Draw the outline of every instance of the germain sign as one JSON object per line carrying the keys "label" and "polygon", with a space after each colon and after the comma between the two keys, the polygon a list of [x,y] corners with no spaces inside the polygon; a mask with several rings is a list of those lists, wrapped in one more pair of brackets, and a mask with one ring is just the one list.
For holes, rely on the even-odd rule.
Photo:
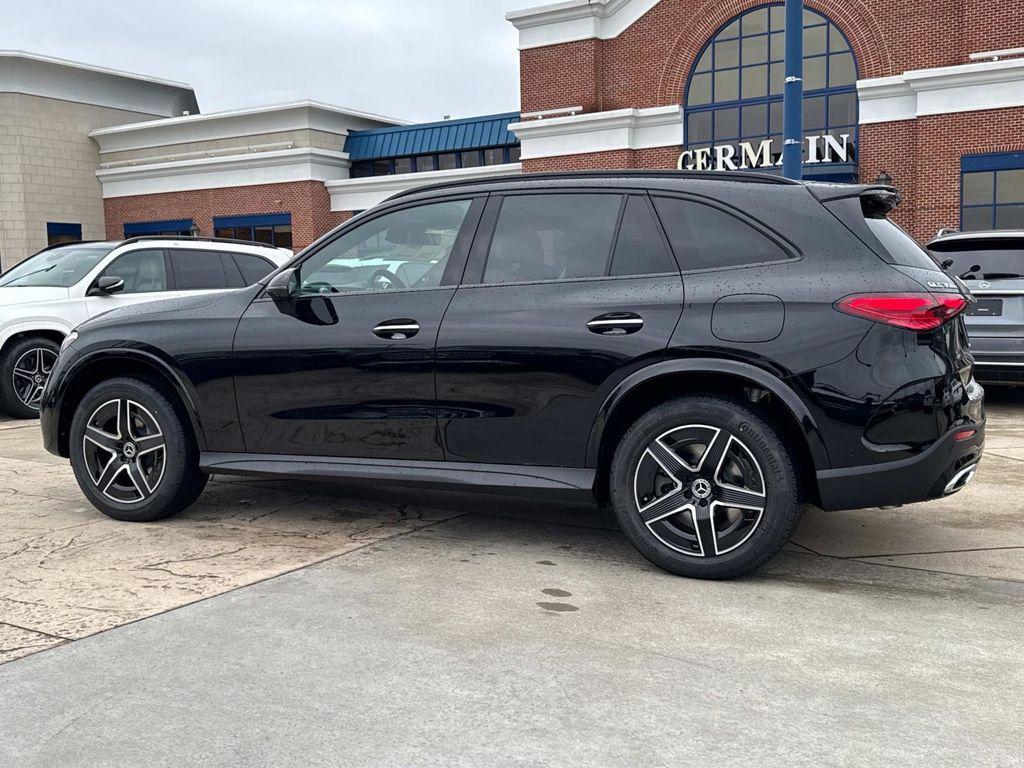
{"label": "germain sign", "polygon": [[[782,166],[782,146],[776,147],[773,139],[766,139],[757,143],[743,141],[737,145],[728,144],[683,151],[678,158],[678,170],[740,170]],[[849,134],[834,136],[826,134],[805,136],[805,164],[834,163],[849,163],[855,160],[855,147]]]}

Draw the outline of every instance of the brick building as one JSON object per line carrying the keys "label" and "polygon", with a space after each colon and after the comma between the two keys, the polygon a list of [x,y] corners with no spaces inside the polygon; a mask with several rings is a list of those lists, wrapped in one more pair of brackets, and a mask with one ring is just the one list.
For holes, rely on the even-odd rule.
{"label": "brick building", "polygon": [[[0,54],[0,264],[6,269],[32,251],[59,238],[191,233],[252,239],[298,249],[344,220],[400,191],[437,181],[508,173],[596,168],[756,169],[779,173],[781,153],[784,17],[782,3],[759,0],[568,0],[506,14],[519,33],[522,111],[418,125],[314,101],[202,114],[189,86],[18,53]],[[804,18],[804,176],[815,179],[871,182],[886,174],[905,195],[896,217],[922,241],[944,226],[967,229],[1024,228],[1024,15],[1017,0],[806,0]]]}
{"label": "brick building", "polygon": [[[1024,227],[1024,13],[1018,0],[806,0],[804,22],[805,178],[872,181],[885,171],[905,195],[896,217],[921,240],[948,226],[976,229]],[[521,139],[524,171],[588,168],[755,167],[773,169],[780,156],[784,28],[783,5],[753,0],[571,0],[506,15],[520,32],[522,122],[512,128]]]}

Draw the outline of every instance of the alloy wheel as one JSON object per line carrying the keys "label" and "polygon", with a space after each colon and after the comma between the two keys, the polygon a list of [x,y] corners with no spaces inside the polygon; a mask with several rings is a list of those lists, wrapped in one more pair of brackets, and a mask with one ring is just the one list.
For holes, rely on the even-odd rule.
{"label": "alloy wheel", "polygon": [[766,505],[766,486],[762,470],[749,448],[737,436],[717,427],[695,424],[675,428],[664,433],[648,444],[638,461],[634,476],[634,497],[641,519],[654,536],[667,546],[685,555],[697,557],[711,557],[725,554],[738,548],[752,536],[763,516]]}
{"label": "alloy wheel", "polygon": [[94,410],[87,421],[83,437],[83,455],[90,478],[98,490],[109,498],[123,504],[142,503],[156,492],[164,475],[167,451],[165,438],[155,417],[142,405],[128,398],[119,398],[105,402]]}
{"label": "alloy wheel", "polygon": [[13,389],[20,402],[30,409],[39,410],[43,391],[57,357],[56,353],[49,349],[39,347],[27,350],[15,362],[13,370]]}

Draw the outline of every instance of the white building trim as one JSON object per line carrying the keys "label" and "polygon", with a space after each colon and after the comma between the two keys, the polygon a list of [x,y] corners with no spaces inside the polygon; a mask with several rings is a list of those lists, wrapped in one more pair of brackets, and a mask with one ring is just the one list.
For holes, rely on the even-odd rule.
{"label": "white building trim", "polygon": [[348,177],[350,162],[348,153],[303,147],[278,151],[260,152],[103,169],[96,172],[105,199],[136,195],[142,195],[191,190],[233,187],[313,180],[324,182]]}
{"label": "white building trim", "polygon": [[629,149],[642,149],[683,145],[683,126],[680,105],[671,106],[640,109],[624,109],[565,117],[525,121],[510,124],[509,130],[516,134],[522,144],[522,160]]}
{"label": "white building trim", "polygon": [[660,0],[568,0],[563,2],[508,12],[505,18],[519,30],[519,50],[587,39],[609,39],[617,37],[656,5]]}
{"label": "white building trim", "polygon": [[331,195],[331,211],[359,211],[371,208],[397,193],[448,181],[465,181],[477,179],[486,179],[504,175],[520,173],[522,169],[521,163],[508,164],[406,174],[399,174],[376,177],[339,179],[328,181],[325,185]]}
{"label": "white building trim", "polygon": [[104,68],[64,59],[17,50],[0,50],[0,92],[10,92],[159,116],[179,116],[183,111],[198,112],[199,108],[192,88],[188,84]]}
{"label": "white building trim", "polygon": [[859,80],[857,86],[860,103],[860,124],[867,124],[914,119],[923,116],[1024,106],[1024,59],[1008,59],[929,69],[908,71],[899,76]]}
{"label": "white building trim", "polygon": [[344,135],[350,130],[357,130],[404,125],[404,121],[343,107],[307,100],[298,102],[169,118],[98,129],[88,134],[99,144],[101,153],[106,153],[155,148],[165,146],[279,132],[309,129]]}

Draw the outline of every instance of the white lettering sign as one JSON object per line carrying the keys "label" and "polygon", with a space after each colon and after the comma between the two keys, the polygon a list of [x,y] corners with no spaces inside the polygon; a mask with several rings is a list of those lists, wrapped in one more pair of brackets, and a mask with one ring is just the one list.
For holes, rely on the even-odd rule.
{"label": "white lettering sign", "polygon": [[[729,144],[684,151],[680,154],[677,166],[679,170],[714,170],[718,171],[755,169],[782,165],[781,146],[777,150],[772,139],[766,139],[758,143],[742,142],[737,145]],[[806,137],[806,164],[826,163],[848,163],[854,160],[855,148],[848,133],[837,137],[830,135],[815,135]]]}

